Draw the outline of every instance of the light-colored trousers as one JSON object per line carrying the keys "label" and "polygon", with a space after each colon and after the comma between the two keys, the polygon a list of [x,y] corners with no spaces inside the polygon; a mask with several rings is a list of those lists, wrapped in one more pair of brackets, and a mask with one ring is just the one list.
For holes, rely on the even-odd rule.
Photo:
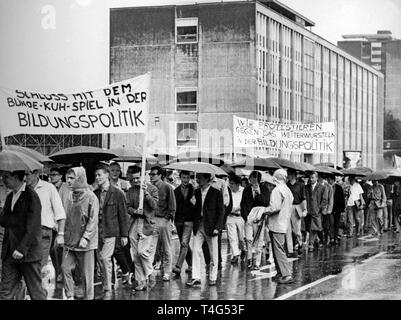
{"label": "light-colored trousers", "polygon": [[103,291],[111,291],[112,287],[112,258],[114,251],[116,238],[114,237],[103,238],[100,242],[101,247],[99,253],[99,258],[102,271],[103,279]]}
{"label": "light-colored trousers", "polygon": [[173,258],[172,251],[172,232],[171,227],[170,220],[163,217],[155,217],[154,221],[155,220],[158,231],[158,240],[160,243],[160,249],[162,262],[163,266],[163,270],[165,275],[169,275],[172,271],[172,262]]}
{"label": "light-colored trousers", "polygon": [[147,236],[142,233],[143,229],[143,218],[137,218],[133,223],[130,229],[129,236],[131,248],[131,252],[133,260],[135,267],[135,278],[138,282],[147,280],[149,276],[153,273],[153,262],[158,240],[158,235],[157,228],[155,227],[152,235]]}
{"label": "light-colored trousers", "polygon": [[296,210],[297,205],[293,205],[291,211],[290,225],[288,227],[286,237],[286,241],[288,253],[293,253],[293,242],[292,233],[296,236],[298,244],[302,244],[301,221],[302,223],[302,221],[298,214],[297,209]]}
{"label": "light-colored trousers", "polygon": [[210,256],[210,267],[209,277],[211,281],[215,281],[217,279],[218,269],[218,235],[211,237],[206,235],[202,221],[194,238],[192,262],[192,279],[201,279],[201,258],[203,254],[202,247],[203,243],[206,241],[208,245]]}
{"label": "light-colored trousers", "polygon": [[241,254],[241,250],[246,250],[245,239],[245,223],[242,217],[233,215],[230,214],[227,218],[226,224],[228,237],[231,249],[232,255],[233,257]]}
{"label": "light-colored trousers", "polygon": [[254,258],[255,258],[256,262],[255,260],[256,265],[260,266],[263,249],[263,246],[265,238],[265,230],[264,230],[260,233],[259,240],[253,246],[253,240],[258,228],[258,224],[256,223],[252,223],[246,222],[245,225],[245,235],[247,247],[247,258],[248,260]]}

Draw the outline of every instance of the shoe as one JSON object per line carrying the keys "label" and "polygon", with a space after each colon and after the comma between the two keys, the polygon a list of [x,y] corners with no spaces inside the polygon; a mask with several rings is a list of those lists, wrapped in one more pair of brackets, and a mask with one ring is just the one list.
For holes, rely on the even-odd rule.
{"label": "shoe", "polygon": [[162,280],[168,282],[166,281],[170,281],[170,275],[169,274],[165,274],[162,279]]}
{"label": "shoe", "polygon": [[112,300],[112,292],[110,291],[105,291],[103,296],[103,300]]}
{"label": "shoe", "polygon": [[290,254],[289,253],[288,258],[298,258],[298,257],[297,253],[294,252]]}
{"label": "shoe", "polygon": [[63,278],[62,274],[59,274],[56,279],[57,284],[58,283],[62,283],[63,282]]}
{"label": "shoe", "polygon": [[247,267],[250,268],[252,267],[252,259],[248,259],[247,262]]}
{"label": "shoe", "polygon": [[278,282],[281,284],[289,284],[294,282],[294,278],[291,276],[287,276],[279,278]]}
{"label": "shoe", "polygon": [[216,286],[216,280],[210,280],[209,282],[209,286]]}
{"label": "shoe", "polygon": [[257,265],[253,265],[251,269],[252,270],[260,270],[260,267]]}
{"label": "shoe", "polygon": [[161,262],[159,261],[160,262],[156,262],[154,265],[154,270],[160,270],[161,268]]}
{"label": "shoe", "polygon": [[196,285],[200,285],[201,283],[202,282],[198,279],[192,279],[192,280],[186,283],[186,285],[191,287]]}
{"label": "shoe", "polygon": [[237,264],[239,259],[239,255],[235,256],[231,259],[231,263],[233,264]]}
{"label": "shoe", "polygon": [[122,275],[122,284],[129,284],[130,280],[130,274],[129,272],[127,273]]}
{"label": "shoe", "polygon": [[142,291],[146,290],[147,286],[146,285],[146,281],[138,281],[138,285],[134,288],[134,291]]}
{"label": "shoe", "polygon": [[192,266],[190,266],[184,271],[187,273],[191,273],[192,271]]}
{"label": "shoe", "polygon": [[180,276],[181,272],[181,269],[178,267],[173,267],[172,271],[176,276]]}
{"label": "shoe", "polygon": [[397,233],[399,233],[399,230],[397,229],[394,231]]}

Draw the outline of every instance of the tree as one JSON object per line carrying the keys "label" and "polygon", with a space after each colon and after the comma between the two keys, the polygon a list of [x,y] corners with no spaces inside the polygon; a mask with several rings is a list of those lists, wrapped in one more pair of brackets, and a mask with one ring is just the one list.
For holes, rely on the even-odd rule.
{"label": "tree", "polygon": [[384,140],[401,140],[401,120],[397,118],[396,119],[390,111],[386,111],[384,115]]}

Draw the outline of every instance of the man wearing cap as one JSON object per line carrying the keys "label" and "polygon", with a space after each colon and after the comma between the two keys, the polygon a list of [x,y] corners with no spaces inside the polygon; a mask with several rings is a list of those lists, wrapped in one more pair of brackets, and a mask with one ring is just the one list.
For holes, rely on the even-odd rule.
{"label": "man wearing cap", "polygon": [[273,256],[277,270],[281,276],[278,281],[281,284],[285,284],[292,283],[293,281],[291,266],[287,258],[284,247],[286,234],[290,224],[293,202],[294,198],[291,191],[286,184],[287,176],[287,172],[281,168],[275,171],[273,176],[276,181],[276,186],[273,190],[270,196],[270,203],[265,212],[267,216],[267,225],[272,245]]}

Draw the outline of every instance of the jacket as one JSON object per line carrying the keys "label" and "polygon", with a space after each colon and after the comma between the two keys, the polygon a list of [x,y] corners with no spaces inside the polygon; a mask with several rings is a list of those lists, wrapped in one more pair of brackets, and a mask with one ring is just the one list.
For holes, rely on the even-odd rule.
{"label": "jacket", "polygon": [[264,184],[260,184],[260,194],[256,195],[255,199],[253,196],[252,189],[251,185],[245,187],[243,193],[240,206],[241,206],[241,215],[246,222],[249,214],[253,207],[259,207],[257,206],[266,207],[269,205],[270,201],[270,192],[267,185],[267,184],[262,183]]}
{"label": "jacket", "polygon": [[[268,217],[268,229],[273,232],[277,233],[286,234],[287,230],[290,226],[290,222],[292,211],[294,197],[291,191],[288,187],[285,182],[278,182],[276,187],[273,190],[271,194],[269,207],[267,208],[267,212],[273,212],[273,214]],[[274,213],[274,212],[280,211],[278,213]]]}
{"label": "jacket", "polygon": [[311,222],[311,231],[322,231],[322,215],[325,215],[327,211],[327,205],[329,201],[328,198],[328,194],[327,190],[321,183],[317,183],[314,190],[312,190],[312,185],[308,184],[305,188],[306,198],[307,200],[308,216],[310,216]]}
{"label": "jacket", "polygon": [[41,205],[39,197],[35,191],[27,185],[20,195],[14,206],[13,210],[11,210],[11,206],[13,193],[8,194],[0,219],[0,223],[5,229],[3,241],[1,257],[3,261],[7,257],[11,257],[14,251],[16,250],[23,254],[23,258],[15,261],[24,262],[31,262],[40,261],[42,258],[42,249],[41,242],[42,238],[41,223]]}
{"label": "jacket", "polygon": [[[125,197],[122,191],[110,184],[104,200],[103,208],[99,208],[102,210],[102,214],[100,224],[102,235],[104,238],[111,237],[128,237],[128,226],[127,215],[128,217],[126,202]],[[100,187],[94,191],[94,192],[100,202],[101,191]]]}
{"label": "jacket", "polygon": [[176,202],[174,192],[172,187],[166,183],[162,181],[159,181],[154,185],[158,188],[159,192],[158,208],[155,215],[159,217],[165,217],[163,218],[174,220],[175,216],[176,206]]}
{"label": "jacket", "polygon": [[[146,236],[149,236],[153,234],[155,223],[154,219],[158,204],[159,191],[154,185],[147,183],[147,193],[145,193],[144,197],[143,212],[143,216],[136,215],[130,216],[130,226],[132,226],[135,220],[138,219],[143,218],[144,220],[142,233]],[[132,187],[126,192],[127,202],[127,208],[131,207],[136,210],[139,206],[139,195],[140,191],[139,188]]]}
{"label": "jacket", "polygon": [[[89,187],[86,182],[86,176],[85,169],[81,167],[72,168],[76,176],[76,178],[72,188],[72,193],[66,205],[66,219],[64,241],[66,249],[67,248],[74,251],[86,251],[96,249],[98,248],[98,226],[99,202],[95,194],[89,190]],[[88,241],[87,246],[83,248],[78,246],[82,237]]]}
{"label": "jacket", "polygon": [[214,236],[213,232],[215,229],[219,231],[223,230],[224,214],[224,207],[223,196],[221,192],[214,187],[210,187],[206,195],[204,203],[202,209],[202,198],[201,189],[199,188],[195,190],[196,206],[196,216],[194,224],[193,231],[194,235],[196,235],[200,225],[201,221],[203,221],[203,225],[207,236]]}
{"label": "jacket", "polygon": [[186,198],[185,199],[182,193],[181,186],[176,187],[174,191],[176,202],[175,222],[192,222],[195,220],[196,216],[196,210],[195,206],[191,203],[191,199],[194,194],[194,187],[190,184],[189,183],[188,189],[188,193]]}
{"label": "jacket", "polygon": [[343,190],[343,188],[338,184],[334,184],[333,191],[334,189],[334,195],[333,208],[332,212],[335,213],[343,213],[345,210],[345,196]]}

